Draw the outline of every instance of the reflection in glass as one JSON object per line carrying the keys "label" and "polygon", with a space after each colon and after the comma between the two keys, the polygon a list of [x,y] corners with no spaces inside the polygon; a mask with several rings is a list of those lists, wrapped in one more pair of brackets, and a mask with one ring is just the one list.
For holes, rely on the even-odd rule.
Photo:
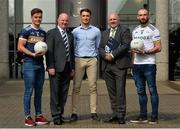
{"label": "reflection in glass", "polygon": [[14,0],[9,0],[9,22],[13,22],[14,20]]}
{"label": "reflection in glass", "polygon": [[73,2],[75,1],[71,1],[70,5],[71,3],[70,14],[70,15],[74,17],[79,17],[80,14],[80,10],[83,9],[82,5],[82,1],[77,1]]}

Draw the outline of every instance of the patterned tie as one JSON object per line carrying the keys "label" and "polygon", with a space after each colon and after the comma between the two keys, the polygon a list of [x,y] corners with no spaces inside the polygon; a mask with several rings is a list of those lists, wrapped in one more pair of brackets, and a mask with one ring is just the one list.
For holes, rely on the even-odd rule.
{"label": "patterned tie", "polygon": [[114,38],[115,37],[116,29],[111,28],[110,37]]}
{"label": "patterned tie", "polygon": [[62,31],[62,37],[64,41],[64,43],[66,50],[66,56],[68,60],[69,54],[69,46],[67,36],[65,31]]}

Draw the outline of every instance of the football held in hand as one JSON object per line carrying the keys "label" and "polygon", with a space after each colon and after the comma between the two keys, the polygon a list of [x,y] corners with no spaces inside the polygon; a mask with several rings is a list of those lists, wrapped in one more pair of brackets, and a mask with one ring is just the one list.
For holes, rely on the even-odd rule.
{"label": "football held in hand", "polygon": [[34,51],[37,53],[42,53],[44,55],[47,51],[48,47],[47,49],[47,44],[46,43],[42,41],[38,41],[34,46]]}
{"label": "football held in hand", "polygon": [[131,50],[137,50],[135,51],[142,50],[144,49],[144,45],[143,40],[139,39],[134,39],[131,41],[130,48],[131,46]]}

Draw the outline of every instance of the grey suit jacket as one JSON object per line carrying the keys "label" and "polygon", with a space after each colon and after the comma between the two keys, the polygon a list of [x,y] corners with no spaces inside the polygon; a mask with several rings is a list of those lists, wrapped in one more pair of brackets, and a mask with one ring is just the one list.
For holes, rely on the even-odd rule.
{"label": "grey suit jacket", "polygon": [[[46,42],[48,46],[48,50],[46,54],[46,61],[47,69],[54,68],[56,69],[56,72],[62,72],[64,69],[66,62],[66,50],[63,39],[60,32],[58,28],[57,27],[53,29],[52,29],[47,32]],[[68,39],[70,48],[70,63],[71,69],[74,69],[74,51],[73,36],[70,31],[67,30]]]}
{"label": "grey suit jacket", "polygon": [[[130,43],[132,39],[132,37],[129,29],[123,26],[119,25],[116,31],[116,33],[114,39],[118,41],[119,45],[120,44],[118,48],[113,51],[112,53],[114,57],[114,61],[118,68],[122,69],[127,68],[129,68],[131,64],[130,51],[129,53]],[[105,30],[102,34],[99,48],[99,53],[100,57],[102,60],[102,69],[104,72],[104,68],[105,70],[107,64],[111,62],[106,61],[105,58],[105,46],[109,38],[110,30],[111,29],[109,29]]]}

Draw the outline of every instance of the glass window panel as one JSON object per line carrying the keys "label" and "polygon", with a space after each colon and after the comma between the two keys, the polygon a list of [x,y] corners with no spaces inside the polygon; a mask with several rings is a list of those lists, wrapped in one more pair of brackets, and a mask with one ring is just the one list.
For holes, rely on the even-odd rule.
{"label": "glass window panel", "polygon": [[46,31],[47,31],[55,27],[57,25],[55,24],[42,24],[41,27]]}
{"label": "glass window panel", "polygon": [[16,27],[16,38],[17,38],[23,27],[23,24],[17,24]]}
{"label": "glass window panel", "polygon": [[[155,0],[117,0],[119,1],[115,0],[108,0],[108,14],[112,12],[116,12],[119,13],[120,17],[121,24],[123,24],[127,25],[131,28],[133,28],[133,26],[138,24],[139,23],[137,19],[137,13],[138,9],[142,8],[147,5],[149,8],[151,16],[150,22],[153,23],[155,22]],[[133,25],[130,25],[131,24]]]}
{"label": "glass window panel", "polygon": [[15,22],[14,21],[14,0],[9,0],[9,23]]}
{"label": "glass window panel", "polygon": [[15,41],[14,42],[15,38],[15,33],[14,24],[9,24],[9,50],[13,50],[14,49],[14,45]]}
{"label": "glass window panel", "polygon": [[155,10],[155,0],[117,0],[119,1],[115,0],[108,0],[108,13],[115,12],[119,13],[120,15],[120,19],[122,23],[122,21],[125,22],[137,22],[137,17],[136,19],[138,9],[139,9],[145,6],[146,5],[148,5],[151,15],[151,23],[155,22],[154,18]]}
{"label": "glass window panel", "polygon": [[142,7],[144,6],[142,5],[148,2],[145,0],[108,0],[108,10],[109,14],[111,12],[117,12],[121,14],[133,14],[135,13],[136,15],[137,10]]}
{"label": "glass window panel", "polygon": [[31,20],[30,11],[34,8],[41,8],[43,11],[43,22],[47,23],[48,22],[55,22],[56,20],[56,0],[40,0],[36,1],[32,0],[24,0],[23,3],[23,20],[26,24],[26,22],[31,22]]}
{"label": "glass window panel", "polygon": [[169,0],[169,55],[173,55],[169,58],[169,65],[170,67],[169,72],[169,76],[170,80],[173,80],[180,79],[180,62],[179,58],[180,52],[180,44],[179,46],[180,40],[180,0]]}
{"label": "glass window panel", "polygon": [[170,12],[169,13],[171,16],[171,21],[169,22],[174,23],[180,23],[180,0],[170,0],[170,8],[169,6]]}

